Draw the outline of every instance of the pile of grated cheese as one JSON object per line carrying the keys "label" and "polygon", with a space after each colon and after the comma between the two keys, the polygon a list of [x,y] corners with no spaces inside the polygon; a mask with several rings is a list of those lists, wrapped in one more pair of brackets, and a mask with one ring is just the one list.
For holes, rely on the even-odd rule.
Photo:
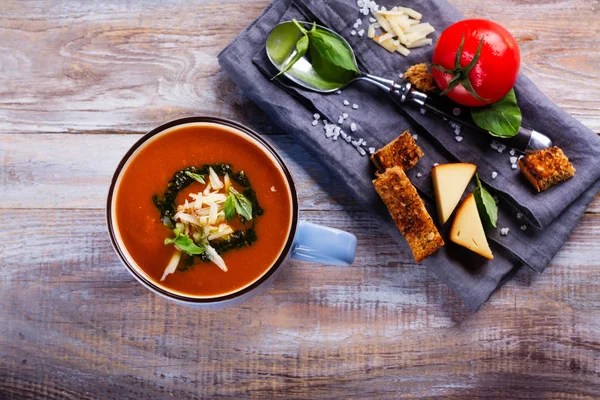
{"label": "pile of grated cheese", "polygon": [[[358,0],[357,3],[364,15],[367,10],[373,15],[369,20],[371,23],[367,30],[367,36],[383,47],[391,53],[397,52],[405,56],[410,54],[410,49],[426,46],[432,44],[432,39],[427,37],[431,33],[435,32],[435,28],[431,24],[421,22],[422,14],[410,8],[398,6],[388,10],[384,7],[378,6],[374,1]],[[378,30],[381,30],[378,35]]]}
{"label": "pile of grated cheese", "polygon": [[[235,231],[226,221],[224,207],[231,182],[229,175],[225,174],[223,183],[213,169],[209,167],[209,181],[202,192],[188,194],[193,201],[185,200],[184,204],[178,206],[177,211],[173,218],[176,222],[176,228],[185,235],[192,237],[195,243],[201,243],[209,259],[226,273],[228,269],[222,258],[209,242],[218,239],[227,239]],[[167,276],[175,272],[181,257],[181,251],[177,249],[165,269],[160,281],[164,281]]]}

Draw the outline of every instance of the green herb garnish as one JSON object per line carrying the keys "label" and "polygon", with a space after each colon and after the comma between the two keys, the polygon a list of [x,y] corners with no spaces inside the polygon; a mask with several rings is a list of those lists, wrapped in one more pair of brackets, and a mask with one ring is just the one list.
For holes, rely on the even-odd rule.
{"label": "green herb garnish", "polygon": [[[232,199],[237,214],[244,218],[244,219],[248,221],[252,219],[252,203],[244,195],[240,193],[231,186],[229,189],[228,199],[226,200]],[[227,211],[225,211],[226,215],[227,217]]]}
{"label": "green herb garnish", "polygon": [[314,24],[310,32],[310,43],[321,56],[327,61],[333,65],[355,73],[359,73],[351,50],[347,46],[347,44],[335,35],[325,30],[319,29],[318,30]]}
{"label": "green herb garnish", "polygon": [[288,60],[286,64],[281,68],[280,72],[273,77],[272,80],[276,78],[280,75],[286,72],[301,58],[305,55],[308,49],[309,45],[309,39],[304,29],[301,30],[304,30],[303,35],[296,43],[296,52],[292,58]]}
{"label": "green herb garnish", "polygon": [[224,212],[226,220],[228,221],[230,220],[236,215],[235,200],[234,196],[233,196],[230,191],[225,202],[224,207]]}
{"label": "green herb garnish", "polygon": [[189,171],[185,171],[185,174],[198,182],[204,184],[206,183],[202,175],[197,174]]}
{"label": "green herb garnish", "polygon": [[301,35],[295,45],[295,54],[281,67],[280,71],[273,79],[290,70],[296,62],[309,52],[309,57],[314,71],[307,73],[293,70],[293,74],[310,83],[314,83],[317,87],[337,87],[352,80],[359,72],[352,50],[344,40],[326,30],[318,28],[314,22],[310,30],[306,30],[297,20],[293,19],[293,23],[298,30],[292,30],[283,27],[276,40],[268,43],[270,53],[282,58],[293,49],[291,45],[296,38],[299,29]]}
{"label": "green herb garnish", "polygon": [[488,226],[497,227],[498,212],[498,208],[496,203],[494,199],[490,193],[483,187],[477,173],[476,178],[477,188],[473,192],[474,197],[477,205],[478,212],[482,221],[485,221]]}
{"label": "green herb garnish", "polygon": [[182,233],[179,229],[175,229],[174,232],[176,236],[175,238],[169,238],[165,239],[164,243],[165,245],[172,244],[176,246],[182,251],[190,255],[198,255],[204,253],[205,249],[196,245],[192,239],[187,235]]}
{"label": "green herb garnish", "polygon": [[522,117],[520,109],[517,103],[515,92],[512,88],[508,94],[497,102],[491,104],[485,107],[471,108],[471,116],[476,125],[490,132],[491,135],[503,138],[509,138],[515,136],[520,129]]}

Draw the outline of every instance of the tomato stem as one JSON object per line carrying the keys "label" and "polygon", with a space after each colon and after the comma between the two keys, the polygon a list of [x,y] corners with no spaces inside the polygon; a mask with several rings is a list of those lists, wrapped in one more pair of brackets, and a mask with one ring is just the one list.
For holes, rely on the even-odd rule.
{"label": "tomato stem", "polygon": [[452,79],[448,83],[448,87],[440,93],[441,95],[445,95],[452,90],[459,84],[463,86],[467,92],[480,101],[489,102],[489,100],[483,98],[477,94],[473,87],[469,77],[469,74],[479,60],[485,36],[482,36],[475,54],[468,66],[462,68],[460,61],[462,56],[465,39],[464,33],[457,51],[453,69],[449,70],[437,64],[433,64],[432,67],[441,71],[442,73],[452,75]]}

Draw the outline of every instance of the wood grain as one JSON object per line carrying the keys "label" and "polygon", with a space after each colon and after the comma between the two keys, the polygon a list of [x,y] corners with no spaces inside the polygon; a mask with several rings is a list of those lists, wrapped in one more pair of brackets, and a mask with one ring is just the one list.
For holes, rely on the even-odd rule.
{"label": "wood grain", "polygon": [[[600,398],[600,274],[598,252],[600,237],[600,195],[593,201],[574,232],[543,275],[523,268],[476,313],[472,313],[425,267],[400,261],[410,259],[302,148],[273,126],[218,67],[215,55],[263,10],[268,0],[147,0],[80,2],[4,0],[0,4],[0,399],[285,398],[454,398],[477,399],[518,398]],[[143,133],[169,119],[203,113],[235,119],[265,134],[289,164],[298,185],[302,218],[354,232],[361,243],[354,266],[343,268],[300,263],[289,264],[269,289],[238,308],[203,312],[170,303],[140,287],[119,262],[107,237],[103,208],[112,171],[128,147]],[[600,134],[600,51],[600,14],[598,0],[486,1],[450,0],[468,17],[490,18],[509,28],[521,45],[524,71],[548,96],[596,132]]]}
{"label": "wood grain", "polygon": [[[31,3],[31,7],[20,1],[4,1],[0,9],[0,70],[6,83],[0,86],[0,132],[109,133],[146,132],[166,121],[183,116],[207,114],[235,119],[270,133],[279,132],[256,107],[246,99],[218,66],[215,55],[257,16],[269,2],[261,0],[245,1],[238,0],[190,2],[185,0],[169,1],[136,1],[122,2],[112,0],[101,4],[68,2]],[[465,0],[453,0],[453,4],[466,15],[494,19],[508,28],[520,42],[524,70],[543,92],[594,131],[600,134],[600,119],[596,111],[600,98],[599,9],[596,1],[587,0],[511,1],[476,2]],[[27,9],[27,22],[23,20],[23,9]]]}

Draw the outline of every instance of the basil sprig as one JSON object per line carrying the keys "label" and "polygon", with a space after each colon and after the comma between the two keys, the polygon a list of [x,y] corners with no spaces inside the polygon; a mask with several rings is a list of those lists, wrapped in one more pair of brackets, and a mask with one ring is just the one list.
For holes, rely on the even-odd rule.
{"label": "basil sprig", "polygon": [[229,191],[224,207],[224,212],[226,220],[229,220],[234,217],[236,213],[242,217],[246,220],[250,220],[253,218],[252,209],[252,205],[251,201],[232,187],[230,187]]}
{"label": "basil sprig", "polygon": [[185,171],[185,173],[186,175],[200,183],[205,184],[205,181],[202,175],[189,171]]}
{"label": "basil sprig", "polygon": [[477,126],[490,132],[491,135],[503,138],[509,138],[515,136],[520,129],[522,117],[520,109],[517,103],[515,92],[512,88],[508,94],[497,102],[484,107],[471,108],[471,115],[474,122]]}
{"label": "basil sprig", "polygon": [[483,187],[477,173],[476,176],[476,180],[477,186],[473,193],[477,206],[480,217],[488,226],[497,227],[498,212],[498,208],[496,203],[494,199],[490,193]]}
{"label": "basil sprig", "polygon": [[201,247],[195,244],[193,240],[187,235],[182,233],[179,229],[175,229],[174,232],[176,236],[175,238],[169,238],[165,239],[164,243],[165,245],[172,244],[176,246],[182,251],[190,255],[198,255],[204,253],[205,251],[204,247]]}
{"label": "basil sprig", "polygon": [[[280,72],[272,78],[273,79],[290,70],[296,62],[309,52],[312,66],[318,75],[314,76],[302,76],[302,79],[309,81],[314,80],[319,87],[331,83],[334,88],[340,86],[340,82],[349,82],[353,77],[359,73],[352,51],[344,40],[326,30],[319,29],[314,22],[310,30],[305,29],[295,18],[293,22],[302,35],[297,41],[295,46],[296,52],[281,68]],[[280,42],[282,46],[287,46],[290,42],[284,37],[291,35],[290,31],[281,32],[282,37]],[[275,53],[281,53],[276,49],[271,49]]]}

